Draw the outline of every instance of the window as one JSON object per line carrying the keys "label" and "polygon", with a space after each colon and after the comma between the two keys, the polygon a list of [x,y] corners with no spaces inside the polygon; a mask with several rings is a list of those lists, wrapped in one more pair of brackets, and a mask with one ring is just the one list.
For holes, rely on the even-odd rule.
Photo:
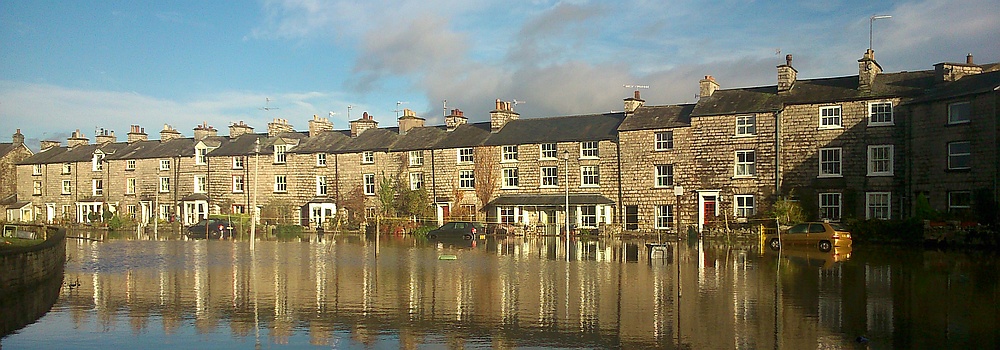
{"label": "window", "polygon": [[654,187],[661,188],[673,186],[673,170],[672,165],[668,164],[663,165],[655,165],[655,182]]}
{"label": "window", "polygon": [[38,180],[34,180],[36,181],[33,181],[33,195],[41,195],[42,193],[42,181]]}
{"label": "window", "polygon": [[664,132],[659,132],[655,133],[655,150],[660,151],[669,150],[673,148],[673,136],[672,131],[666,131]]}
{"label": "window", "polygon": [[948,124],[952,124],[969,123],[971,120],[971,107],[970,103],[966,101],[967,102],[961,102],[953,103],[948,105]]}
{"label": "window", "polygon": [[736,151],[735,170],[735,177],[750,177],[755,176],[755,151],[751,150],[743,150],[741,151]]}
{"label": "window", "polygon": [[971,168],[971,146],[969,141],[961,141],[957,142],[952,142],[948,143],[948,169],[967,169]]}
{"label": "window", "polygon": [[832,221],[839,221],[841,218],[841,193],[819,193],[819,215],[821,219],[828,219]]}
{"label": "window", "polygon": [[590,187],[599,186],[599,170],[598,166],[581,166],[581,186],[586,187]]}
{"label": "window", "polygon": [[512,162],[518,160],[518,145],[508,145],[506,146],[502,146],[502,162]]}
{"label": "window", "polygon": [[127,194],[131,195],[136,193],[136,178],[127,178],[126,181],[126,194]]}
{"label": "window", "polygon": [[581,155],[582,158],[598,158],[599,156],[598,141],[586,141],[580,143]]}
{"label": "window", "polygon": [[327,154],[325,153],[317,153],[316,156],[316,166],[319,167],[323,167],[327,166]]}
{"label": "window", "polygon": [[841,106],[829,106],[827,107],[820,107],[820,121],[819,128],[838,128],[842,127],[841,120]]}
{"label": "window", "polygon": [[169,204],[161,204],[159,207],[159,219],[164,220],[165,220],[169,219],[171,212],[171,205]]}
{"label": "window", "polygon": [[893,175],[893,145],[876,145],[874,146],[868,146],[868,176],[889,176]]}
{"label": "window", "polygon": [[363,151],[362,154],[362,158],[361,163],[364,164],[374,164],[375,160],[375,158],[374,151]]}
{"label": "window", "polygon": [[194,192],[197,193],[206,193],[207,191],[207,183],[206,176],[204,175],[195,175],[194,178]]}
{"label": "window", "polygon": [[240,193],[244,192],[245,184],[243,175],[233,175],[232,178],[232,192],[236,193]]}
{"label": "window", "polygon": [[320,196],[324,196],[327,195],[327,185],[326,176],[316,176],[316,195]]}
{"label": "window", "polygon": [[948,193],[948,209],[949,213],[962,214],[967,214],[971,208],[972,196],[970,191],[953,191]]}
{"label": "window", "polygon": [[206,164],[206,157],[208,149],[206,148],[196,148],[195,151],[195,164],[199,165],[203,165]]}
{"label": "window", "polygon": [[464,189],[470,189],[474,188],[475,184],[474,177],[474,170],[459,170],[459,188]]}
{"label": "window", "polygon": [[735,195],[734,198],[735,206],[734,204],[735,211],[734,213],[736,217],[740,217],[745,218],[753,216],[755,214],[754,199],[754,195]]}
{"label": "window", "polygon": [[287,158],[286,157],[287,145],[274,145],[274,159],[273,164],[282,164],[286,163]]}
{"label": "window", "polygon": [[409,154],[409,165],[412,166],[422,166],[424,162],[424,158],[423,151],[410,151]]}
{"label": "window", "polygon": [[411,190],[417,190],[423,188],[423,181],[424,183],[423,173],[415,172],[415,173],[409,173],[410,187]]}
{"label": "window", "polygon": [[92,195],[95,196],[103,196],[103,180],[101,179],[93,179],[92,182]]}
{"label": "window", "polygon": [[363,174],[363,190],[365,195],[375,195],[375,174]]}
{"label": "window", "polygon": [[170,178],[168,177],[160,177],[159,180],[159,192],[163,193],[164,192],[169,192],[170,190]]}
{"label": "window", "polygon": [[457,162],[462,163],[473,163],[474,159],[473,154],[473,148],[461,148],[457,150]]}
{"label": "window", "polygon": [[510,206],[500,206],[499,209],[499,215],[501,223],[515,223],[515,212],[514,207]]}
{"label": "window", "polygon": [[72,170],[72,164],[70,163],[64,163],[62,166],[62,174],[71,174]]}
{"label": "window", "polygon": [[505,168],[502,170],[503,176],[503,188],[514,188],[518,187],[519,183],[518,172],[518,168]]}
{"label": "window", "polygon": [[866,194],[866,219],[881,219],[885,220],[890,219],[890,200],[891,194],[887,192],[870,192]]}
{"label": "window", "polygon": [[104,160],[104,155],[102,154],[94,154],[92,160],[92,170],[96,172],[97,171],[101,171],[103,170]]}
{"label": "window", "polygon": [[32,175],[41,175],[42,173],[42,165],[40,164],[34,164],[32,167]]}
{"label": "window", "polygon": [[137,206],[134,204],[128,204],[130,205],[126,205],[126,213],[130,218],[134,219],[136,218]]}
{"label": "window", "polygon": [[638,230],[639,217],[638,214],[638,205],[629,205],[625,207],[625,230]]}
{"label": "window", "polygon": [[541,181],[541,187],[558,187],[558,172],[557,167],[540,167]]}
{"label": "window", "polygon": [[870,126],[889,125],[893,124],[892,102],[877,102],[869,104],[868,125]]}
{"label": "window", "polygon": [[136,166],[136,160],[129,159],[131,160],[126,160],[125,169],[131,171],[131,170],[135,170]]}
{"label": "window", "polygon": [[373,207],[366,207],[364,212],[365,218],[370,220],[371,219],[375,218],[377,214],[377,208]]}
{"label": "window", "polygon": [[275,175],[274,186],[273,192],[280,193],[287,192],[287,175]]}
{"label": "window", "polygon": [[159,170],[163,171],[167,171],[170,170],[171,166],[171,161],[168,159],[161,159],[159,162]]}
{"label": "window", "polygon": [[755,120],[756,120],[754,115],[750,115],[746,116],[736,116],[736,136],[751,136],[756,134],[755,125]]}
{"label": "window", "polygon": [[240,156],[234,156],[232,159],[232,168],[235,169],[243,169],[244,167],[244,158]]}
{"label": "window", "polygon": [[655,229],[669,229],[674,220],[672,213],[672,205],[656,205],[655,222]]}
{"label": "window", "polygon": [[61,185],[62,192],[60,192],[64,195],[68,195],[72,193],[72,184],[71,180],[62,180],[62,187]]}
{"label": "window", "polygon": [[546,143],[540,145],[540,159],[557,159],[557,144],[553,143]]}
{"label": "window", "polygon": [[819,150],[819,177],[838,177],[842,176],[841,170],[842,152],[842,148],[825,148]]}
{"label": "window", "polygon": [[233,204],[231,208],[232,208],[231,212],[234,214],[246,214],[246,209],[244,205],[240,204]]}
{"label": "window", "polygon": [[597,213],[596,206],[591,205],[589,206],[581,206],[579,207],[581,214],[581,227],[597,227]]}

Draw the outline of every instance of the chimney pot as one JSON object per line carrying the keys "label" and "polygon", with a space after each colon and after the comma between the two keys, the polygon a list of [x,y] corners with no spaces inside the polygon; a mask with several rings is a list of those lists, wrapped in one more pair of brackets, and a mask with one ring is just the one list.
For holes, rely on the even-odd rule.
{"label": "chimney pot", "polygon": [[794,57],[790,54],[787,54],[785,58],[786,60],[786,64],[790,66],[792,61],[792,57]]}
{"label": "chimney pot", "polygon": [[973,55],[970,53],[969,53],[966,58],[966,64],[971,65],[973,65]]}

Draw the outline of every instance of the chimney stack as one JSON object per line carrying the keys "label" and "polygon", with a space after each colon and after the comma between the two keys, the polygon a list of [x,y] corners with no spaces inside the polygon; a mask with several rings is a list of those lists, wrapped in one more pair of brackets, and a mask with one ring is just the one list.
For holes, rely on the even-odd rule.
{"label": "chimney stack", "polygon": [[640,98],[640,93],[639,89],[634,91],[634,96],[629,98],[624,98],[624,110],[626,114],[632,114],[640,107],[644,104],[644,100]]}
{"label": "chimney stack", "polygon": [[16,131],[13,135],[12,138],[12,142],[14,146],[20,146],[24,144],[24,136],[20,131],[20,129],[16,129]]}
{"label": "chimney stack", "polygon": [[286,119],[275,118],[272,122],[268,123],[268,136],[271,137],[277,136],[278,134],[288,132],[294,132],[292,125],[288,123]]}
{"label": "chimney stack", "polygon": [[979,74],[983,72],[982,67],[974,64],[973,61],[973,57],[970,52],[966,57],[966,64],[954,63],[939,63],[935,65],[935,77],[938,82],[948,82],[958,80],[965,76]]}
{"label": "chimney stack", "polygon": [[423,127],[425,119],[416,116],[415,112],[409,109],[403,109],[403,115],[398,119],[399,133],[401,135],[405,135],[410,129],[417,127]]}
{"label": "chimney stack", "polygon": [[[703,79],[699,81],[699,99],[709,97],[713,95],[715,91],[719,89],[719,84],[715,81],[714,77],[710,75],[706,75]],[[780,70],[779,68],[779,81],[780,79]]]}
{"label": "chimney stack", "polygon": [[377,128],[378,123],[374,120],[372,115],[368,114],[368,112],[364,112],[361,118],[350,122],[351,134],[352,137],[356,137],[368,129]]}
{"label": "chimney stack", "polygon": [[95,142],[102,145],[104,144],[113,143],[117,141],[117,139],[112,130],[101,128],[97,133],[95,137]]}
{"label": "chimney stack", "polygon": [[777,91],[780,93],[785,93],[792,89],[797,78],[797,70],[794,69],[791,64],[793,55],[789,54],[785,56],[786,64],[777,66],[778,76]]}
{"label": "chimney stack", "polygon": [[144,128],[142,128],[138,125],[130,125],[130,131],[127,135],[127,142],[131,144],[132,143],[142,141],[148,141],[148,135],[144,132]]}
{"label": "chimney stack", "polygon": [[85,145],[89,144],[89,139],[85,137],[79,129],[76,129],[67,140],[67,144],[69,148],[74,148],[78,146]]}
{"label": "chimney stack", "polygon": [[468,119],[464,117],[464,113],[459,109],[452,109],[451,114],[445,117],[446,130],[451,131],[455,130],[460,125],[466,124]]}
{"label": "chimney stack", "polygon": [[43,151],[60,146],[60,142],[59,141],[49,140],[44,140],[40,141],[40,150]]}
{"label": "chimney stack", "polygon": [[519,114],[513,111],[511,102],[496,99],[496,109],[490,112],[491,122],[491,132],[495,133],[500,131],[505,125],[507,123],[513,120],[519,119]]}
{"label": "chimney stack", "polygon": [[873,83],[879,73],[883,72],[881,67],[875,60],[873,51],[868,48],[862,58],[858,60],[859,64],[859,81],[858,90],[865,93],[870,93]]}
{"label": "chimney stack", "polygon": [[217,136],[217,131],[214,127],[207,124],[207,122],[203,122],[203,124],[199,125],[194,128],[194,140],[198,141],[199,140],[203,140],[209,137],[213,137]]}
{"label": "chimney stack", "polygon": [[322,132],[329,131],[333,131],[333,123],[327,118],[321,118],[317,116],[319,115],[314,115],[312,119],[308,121],[309,135],[311,137],[318,136]]}
{"label": "chimney stack", "polygon": [[244,123],[241,119],[238,123],[232,123],[229,127],[229,138],[234,139],[245,134],[253,133],[253,127],[250,126]]}
{"label": "chimney stack", "polygon": [[171,141],[171,140],[181,138],[182,134],[178,131],[167,124],[164,124],[163,130],[160,131],[160,143]]}

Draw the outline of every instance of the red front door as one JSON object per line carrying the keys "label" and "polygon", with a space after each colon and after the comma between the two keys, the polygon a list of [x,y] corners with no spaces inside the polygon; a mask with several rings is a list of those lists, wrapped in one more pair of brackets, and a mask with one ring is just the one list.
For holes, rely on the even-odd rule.
{"label": "red front door", "polygon": [[707,225],[714,221],[716,214],[716,204],[715,197],[706,197],[704,201],[703,207],[704,219],[704,224]]}

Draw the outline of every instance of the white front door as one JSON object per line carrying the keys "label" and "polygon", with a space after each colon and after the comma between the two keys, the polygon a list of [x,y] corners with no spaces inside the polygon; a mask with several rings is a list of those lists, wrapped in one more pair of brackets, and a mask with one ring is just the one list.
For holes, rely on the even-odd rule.
{"label": "white front door", "polygon": [[56,211],[55,204],[53,203],[47,203],[46,206],[46,222],[49,223],[53,223],[54,220],[56,215]]}

